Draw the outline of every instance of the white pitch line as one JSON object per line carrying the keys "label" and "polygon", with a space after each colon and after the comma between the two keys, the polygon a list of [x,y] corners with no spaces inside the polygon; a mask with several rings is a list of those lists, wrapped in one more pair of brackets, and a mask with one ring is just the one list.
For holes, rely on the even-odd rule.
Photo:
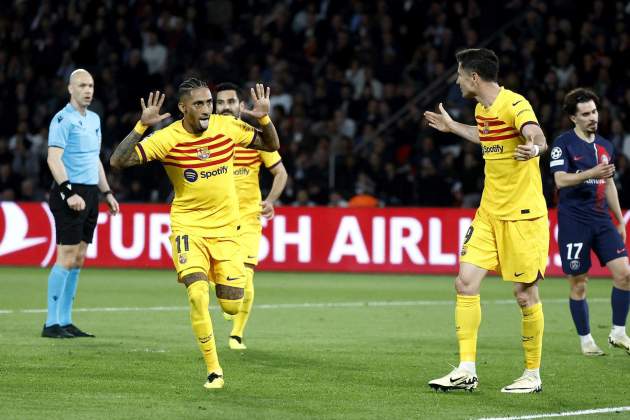
{"label": "white pitch line", "polygon": [[529,419],[548,418],[557,417],[578,416],[595,414],[608,413],[618,413],[623,412],[630,411],[630,406],[624,406],[622,407],[618,407],[604,408],[583,410],[567,412],[553,413],[539,414],[519,416],[502,417],[482,418],[477,420],[514,420]]}
{"label": "white pitch line", "polygon": [[[393,307],[416,306],[431,306],[454,305],[454,300],[418,300],[414,301],[370,301],[348,302],[329,302],[307,303],[265,304],[255,305],[256,310],[267,309],[298,309],[321,308],[345,308],[368,307]],[[108,307],[76,308],[72,312],[144,312],[189,311],[189,306],[158,306],[154,307]],[[25,313],[46,313],[48,309],[21,309],[9,310],[0,310],[0,315],[6,314]],[[492,300],[482,301],[483,304],[498,305],[515,305],[515,301],[511,299],[506,299],[502,300]],[[542,304],[562,304],[567,303],[567,299],[547,299]],[[608,302],[608,299],[602,298],[590,298],[589,302]],[[218,306],[210,306],[211,309],[218,309]]]}

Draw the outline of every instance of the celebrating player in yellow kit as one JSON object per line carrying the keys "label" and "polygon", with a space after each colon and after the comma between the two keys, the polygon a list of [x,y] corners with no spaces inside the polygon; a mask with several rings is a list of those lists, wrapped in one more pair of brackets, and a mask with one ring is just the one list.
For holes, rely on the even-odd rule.
{"label": "celebrating player in yellow kit", "polygon": [[[254,298],[253,275],[257,264],[262,228],[260,216],[270,219],[274,216],[274,203],[280,196],[286,184],[287,178],[287,173],[278,152],[267,152],[240,147],[236,147],[234,158],[234,173],[239,204],[240,223],[239,240],[245,265],[246,282],[243,302],[237,315],[227,316],[234,321],[229,340],[229,347],[234,350],[243,350],[247,348],[243,341],[245,327],[250,316]],[[215,113],[222,115],[240,118],[241,104],[238,92],[239,88],[231,83],[222,83],[217,86],[215,96],[216,102]],[[259,174],[261,161],[273,176],[272,186],[266,198],[262,201],[259,183]]]}
{"label": "celebrating player in yellow kit", "polygon": [[549,244],[549,233],[546,202],[543,195],[538,156],[547,150],[546,140],[530,104],[524,97],[503,87],[498,84],[499,60],[493,51],[486,49],[466,49],[455,54],[459,64],[457,82],[464,98],[477,99],[475,113],[476,125],[467,125],[454,121],[440,103],[438,113],[426,111],[425,116],[430,126],[440,131],[453,133],[481,146],[485,163],[485,183],[480,206],[466,236],[461,252],[459,273],[455,281],[457,294],[455,314],[456,332],[459,343],[460,365],[447,375],[429,382],[432,388],[441,390],[460,389],[474,390],[478,383],[475,361],[478,328],[481,320],[480,285],[489,270],[497,271],[505,281],[513,282],[515,298],[522,311],[522,343],[525,354],[525,370],[522,376],[500,391],[508,393],[529,393],[542,391],[540,369],[544,321],[537,283],[544,278]]}
{"label": "celebrating player in yellow kit", "polygon": [[233,173],[233,155],[236,146],[272,151],[279,149],[277,133],[269,117],[269,89],[260,84],[251,90],[254,109],[242,111],[259,120],[261,131],[235,118],[212,114],[212,96],[205,82],[193,78],[185,81],[179,86],[179,109],[184,117],[140,141],[145,130],[171,115],[159,113],[165,97],[158,92],[150,93],[147,104],[141,99],[142,116],[132,132],[118,145],[110,160],[112,166],[122,168],[157,160],[162,163],[174,188],[175,196],[171,208],[171,240],[173,260],[180,282],[186,286],[189,300],[192,327],[207,366],[206,388],[222,388],[224,384],[223,372],[219,364],[208,306],[209,302],[208,274],[215,282],[217,299],[224,312],[235,315],[242,304],[246,282],[242,257],[237,239],[238,219],[238,202]]}

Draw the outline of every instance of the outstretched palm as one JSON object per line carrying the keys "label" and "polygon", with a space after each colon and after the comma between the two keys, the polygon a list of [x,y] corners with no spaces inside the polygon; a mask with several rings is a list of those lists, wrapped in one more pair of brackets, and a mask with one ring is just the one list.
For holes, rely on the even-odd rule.
{"label": "outstretched palm", "polygon": [[147,101],[145,105],[144,98],[141,98],[142,115],[141,116],[141,123],[147,126],[152,126],[165,119],[170,117],[171,113],[160,114],[160,109],[165,99],[165,94],[161,94],[157,91],[155,92],[151,92]]}
{"label": "outstretched palm", "polygon": [[242,113],[250,116],[254,118],[261,118],[269,114],[270,108],[270,88],[268,87],[265,89],[264,85],[259,83],[255,87],[251,89],[251,95],[253,104],[253,108],[250,110],[246,109],[242,109]]}
{"label": "outstretched palm", "polygon": [[425,111],[424,115],[428,122],[430,126],[440,131],[445,132],[451,132],[451,125],[453,122],[453,120],[444,108],[441,102],[439,105],[439,113],[435,113],[430,111]]}

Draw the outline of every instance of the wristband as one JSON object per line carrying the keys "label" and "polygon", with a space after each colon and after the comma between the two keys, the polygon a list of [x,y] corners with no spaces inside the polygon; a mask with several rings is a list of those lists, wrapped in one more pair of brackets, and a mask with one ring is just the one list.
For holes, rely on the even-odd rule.
{"label": "wristband", "polygon": [[149,128],[140,121],[138,121],[134,127],[134,129],[132,129],[140,134],[142,134]]}
{"label": "wristband", "polygon": [[263,126],[265,126],[271,123],[271,119],[270,119],[269,115],[266,115],[258,119],[259,124]]}
{"label": "wristband", "polygon": [[62,199],[63,200],[67,202],[68,199],[77,193],[72,190],[72,186],[68,180],[67,180],[65,181],[59,185],[60,195]]}
{"label": "wristband", "polygon": [[535,144],[533,145],[534,149],[535,152],[534,157],[536,157],[540,155],[540,147],[537,145]]}
{"label": "wristband", "polygon": [[109,195],[109,194],[113,195],[113,192],[111,190],[107,190],[107,191],[101,193],[105,196]]}

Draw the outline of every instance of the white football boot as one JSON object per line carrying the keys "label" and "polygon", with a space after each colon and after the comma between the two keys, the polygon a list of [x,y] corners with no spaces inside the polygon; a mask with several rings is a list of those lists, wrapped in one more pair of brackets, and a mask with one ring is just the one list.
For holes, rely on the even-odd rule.
{"label": "white football boot", "polygon": [[432,380],[428,384],[432,389],[446,391],[456,389],[463,389],[471,392],[478,386],[478,377],[474,374],[462,368],[456,367],[448,375]]}
{"label": "white football boot", "polygon": [[536,375],[526,370],[525,370],[524,374],[513,382],[512,384],[508,385],[501,389],[501,392],[506,393],[536,393],[542,391],[542,384],[541,380],[538,375]]}
{"label": "white football boot", "polygon": [[611,332],[608,338],[608,341],[611,346],[621,348],[625,350],[630,355],[630,338],[625,334],[616,334]]}
{"label": "white football boot", "polygon": [[597,345],[593,339],[581,344],[581,350],[583,355],[591,357],[594,356],[601,356],[605,355],[604,351],[602,351]]}

